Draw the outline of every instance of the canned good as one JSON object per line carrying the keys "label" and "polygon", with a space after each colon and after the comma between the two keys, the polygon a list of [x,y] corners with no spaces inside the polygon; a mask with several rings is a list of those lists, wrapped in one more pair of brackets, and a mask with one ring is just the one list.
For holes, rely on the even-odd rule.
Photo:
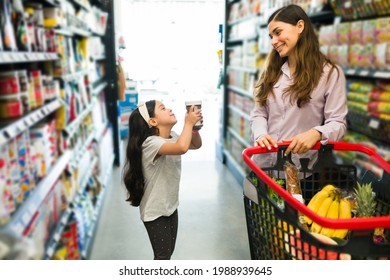
{"label": "canned good", "polygon": [[19,82],[18,73],[15,71],[11,71],[7,72],[0,72],[0,95],[4,95],[17,94],[20,92],[20,86]]}
{"label": "canned good", "polygon": [[23,115],[23,105],[21,99],[12,97],[12,99],[10,98],[9,100],[5,99],[1,99],[0,102],[0,118],[5,119],[13,118],[15,117],[19,117]]}

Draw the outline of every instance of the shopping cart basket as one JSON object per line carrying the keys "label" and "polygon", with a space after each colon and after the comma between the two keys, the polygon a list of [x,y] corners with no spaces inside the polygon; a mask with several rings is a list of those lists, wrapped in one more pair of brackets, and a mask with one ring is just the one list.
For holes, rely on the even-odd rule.
{"label": "shopping cart basket", "polygon": [[[251,147],[243,150],[243,159],[252,171],[244,180],[244,201],[251,259],[390,259],[390,165],[372,149],[363,145],[341,142],[333,142],[326,145],[316,144],[311,150],[318,150],[318,159],[311,169],[308,168],[308,159],[300,159],[301,166],[299,171],[301,180],[302,193],[305,204],[298,201],[280,185],[275,181],[283,176],[283,166],[286,160],[291,162],[291,156],[285,156],[283,152],[287,149],[288,143],[279,143],[277,148],[268,149],[260,147]],[[327,184],[332,184],[346,191],[351,191],[358,183],[371,182],[375,193],[376,207],[375,217],[369,218],[334,219],[319,216],[305,205],[314,194]],[[348,237],[334,244],[330,244],[316,237],[305,228],[299,221],[298,217],[299,213],[308,217],[321,226],[332,229],[349,229]],[[368,170],[362,172],[352,163],[345,164],[340,161],[336,153],[344,153],[356,152],[363,155],[366,161],[374,163],[383,170],[381,177]],[[274,167],[260,169],[251,158],[255,154],[260,155],[268,153],[277,153],[277,160]],[[374,229],[383,229],[385,240],[380,243],[373,241]]]}

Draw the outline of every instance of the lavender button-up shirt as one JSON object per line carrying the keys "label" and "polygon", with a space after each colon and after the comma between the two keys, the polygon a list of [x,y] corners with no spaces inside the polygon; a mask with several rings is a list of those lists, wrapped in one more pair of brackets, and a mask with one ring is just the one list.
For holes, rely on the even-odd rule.
{"label": "lavender button-up shirt", "polygon": [[[312,92],[310,102],[299,108],[296,103],[292,104],[288,95],[283,96],[284,90],[292,83],[293,79],[290,74],[288,62],[285,62],[281,69],[283,73],[278,81],[274,86],[274,92],[275,96],[270,95],[267,100],[265,106],[256,105],[251,114],[252,139],[253,143],[260,137],[266,134],[272,136],[278,143],[284,140],[313,128],[322,133],[321,143],[325,144],[329,141],[339,141],[344,135],[346,131],[347,102],[346,93],[346,80],[341,68],[335,69],[327,81],[330,65],[325,66],[324,70],[317,87]],[[261,167],[269,167],[275,164],[276,156],[275,152],[270,154],[256,155],[252,159]],[[316,153],[313,150],[299,156],[302,157],[308,157],[312,159],[312,164]],[[293,155],[293,161],[299,168],[299,162],[296,155]]]}

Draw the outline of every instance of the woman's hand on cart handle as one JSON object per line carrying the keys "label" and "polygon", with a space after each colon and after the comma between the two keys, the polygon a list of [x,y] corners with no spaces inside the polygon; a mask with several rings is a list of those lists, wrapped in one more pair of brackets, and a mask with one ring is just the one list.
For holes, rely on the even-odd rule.
{"label": "woman's hand on cart handle", "polygon": [[317,142],[321,140],[321,132],[318,132],[320,131],[313,129],[311,129],[307,131],[299,134],[291,138],[283,140],[283,142],[290,142],[290,143],[288,147],[285,152],[285,155],[287,155],[291,152],[295,154],[301,154],[305,153],[311,149]]}
{"label": "woman's hand on cart handle", "polygon": [[261,146],[262,148],[267,147],[268,150],[271,150],[271,146],[272,146],[276,148],[278,147],[277,143],[270,135],[266,134],[266,135],[261,136],[257,138],[255,142],[255,146]]}

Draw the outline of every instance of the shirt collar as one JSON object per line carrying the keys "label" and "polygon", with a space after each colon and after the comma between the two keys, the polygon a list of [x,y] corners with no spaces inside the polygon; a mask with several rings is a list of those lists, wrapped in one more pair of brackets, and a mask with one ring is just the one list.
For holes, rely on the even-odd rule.
{"label": "shirt collar", "polygon": [[288,64],[288,60],[286,60],[286,63],[285,61],[281,68],[281,70],[283,73],[284,74],[290,79],[292,78],[290,72],[289,66]]}

